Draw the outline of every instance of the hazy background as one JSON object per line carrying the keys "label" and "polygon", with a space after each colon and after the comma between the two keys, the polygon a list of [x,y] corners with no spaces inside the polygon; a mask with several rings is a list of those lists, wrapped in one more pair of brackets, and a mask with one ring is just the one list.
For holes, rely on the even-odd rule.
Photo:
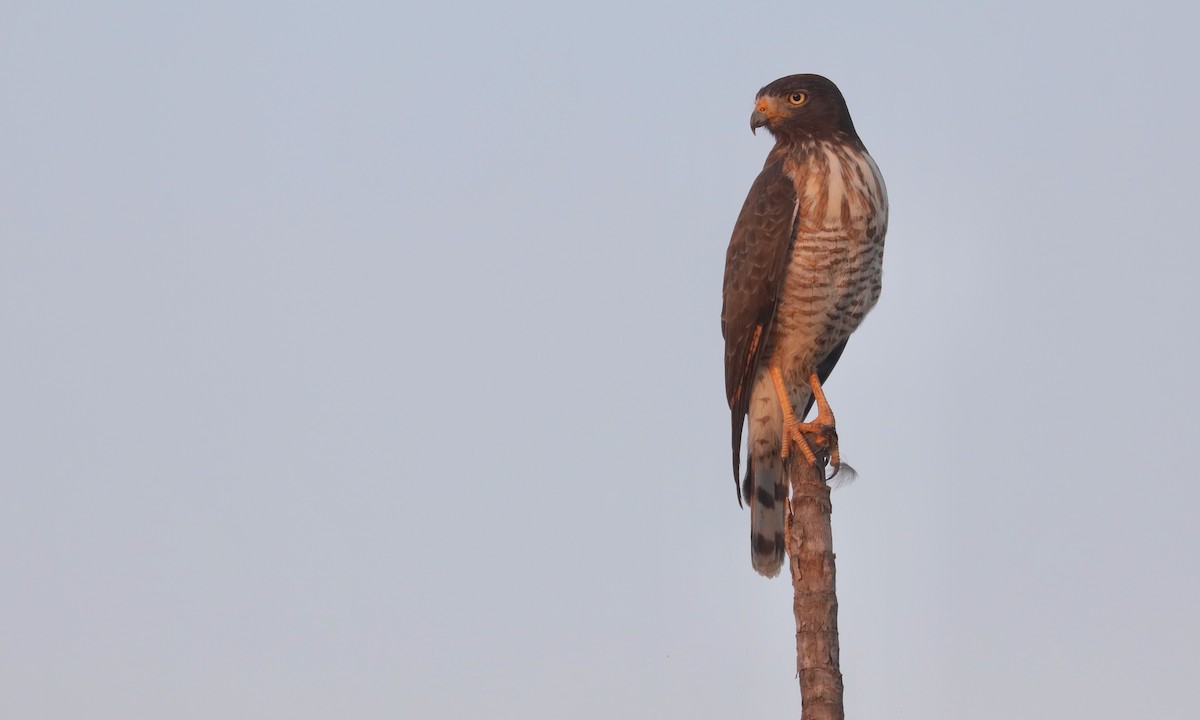
{"label": "hazy background", "polygon": [[747,131],[755,91],[782,74],[819,71],[838,82],[889,186],[892,205],[883,300],[854,339],[828,387],[848,459],[862,476],[833,496],[847,713],[853,718],[1197,718],[1200,624],[1197,284],[1197,12],[1185,3],[1006,3],[646,4],[348,4],[305,10],[292,3],[6,3],[0,16],[0,710],[4,718],[652,718],[798,717],[790,585],[750,570],[747,515],[733,499],[718,315],[725,248],[737,212],[771,142]]}

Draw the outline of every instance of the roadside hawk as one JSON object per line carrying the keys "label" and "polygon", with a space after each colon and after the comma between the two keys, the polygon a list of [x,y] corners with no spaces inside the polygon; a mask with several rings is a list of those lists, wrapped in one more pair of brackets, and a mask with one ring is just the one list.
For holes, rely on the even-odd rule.
{"label": "roadside hawk", "polygon": [[[759,90],[750,123],[752,131],[764,126],[776,140],[735,224],[727,254],[723,293],[722,328],[725,344],[726,391],[731,413],[734,480],[750,509],[752,561],[755,571],[770,578],[780,572],[785,550],[785,516],[789,487],[784,468],[789,455],[799,453],[809,462],[817,462],[804,433],[823,438],[835,473],[840,465],[834,417],[822,389],[853,333],[879,298],[888,207],[884,180],[857,134],[841,92],[829,79],[804,73],[778,79]],[[747,462],[744,481],[739,480],[743,422],[747,433]],[[810,422],[803,421],[815,402],[818,415]]]}

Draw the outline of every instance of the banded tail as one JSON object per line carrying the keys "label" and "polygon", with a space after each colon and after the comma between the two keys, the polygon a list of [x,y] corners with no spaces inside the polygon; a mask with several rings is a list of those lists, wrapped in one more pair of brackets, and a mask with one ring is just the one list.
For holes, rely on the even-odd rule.
{"label": "banded tail", "polygon": [[[783,421],[782,408],[769,374],[764,367],[759,374],[752,394],[747,418],[748,444],[747,456],[748,466],[743,488],[743,494],[749,506],[751,518],[751,545],[752,565],[759,574],[769,577],[778,576],[784,560],[786,547],[786,520],[789,486],[781,456]],[[809,403],[807,395],[800,389],[801,397],[791,397],[795,406],[803,408]]]}

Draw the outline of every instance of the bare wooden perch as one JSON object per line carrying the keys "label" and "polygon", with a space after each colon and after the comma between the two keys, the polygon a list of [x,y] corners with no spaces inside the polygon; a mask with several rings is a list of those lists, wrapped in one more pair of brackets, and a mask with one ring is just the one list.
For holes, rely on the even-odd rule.
{"label": "bare wooden perch", "polygon": [[[797,669],[802,698],[802,720],[844,720],[843,683],[840,667],[835,580],[835,558],[832,541],[830,489],[825,477],[828,454],[818,453],[816,464],[810,463],[798,453],[788,458],[787,473],[791,480],[792,492],[789,508],[787,534],[787,548],[794,592],[794,610],[796,625]],[[825,446],[824,438],[810,437],[810,446],[814,448]]]}

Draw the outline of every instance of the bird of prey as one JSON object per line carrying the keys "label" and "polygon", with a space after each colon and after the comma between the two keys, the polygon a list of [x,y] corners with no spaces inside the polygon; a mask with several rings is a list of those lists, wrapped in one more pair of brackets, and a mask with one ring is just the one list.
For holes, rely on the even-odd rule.
{"label": "bird of prey", "polygon": [[[747,465],[740,493],[750,507],[752,565],[762,576],[773,577],[783,563],[786,502],[789,490],[784,461],[795,452],[816,463],[805,432],[823,438],[835,473],[840,464],[833,415],[822,389],[852,334],[879,298],[888,207],[884,180],[857,134],[841,92],[833,82],[819,75],[801,74],[780,78],[759,90],[750,123],[752,132],[764,126],[776,140],[735,224],[727,254],[723,292],[722,330],[725,341],[726,392],[731,412],[734,478],[738,486],[743,422],[747,430]],[[803,422],[815,402],[818,415],[810,422]]]}

